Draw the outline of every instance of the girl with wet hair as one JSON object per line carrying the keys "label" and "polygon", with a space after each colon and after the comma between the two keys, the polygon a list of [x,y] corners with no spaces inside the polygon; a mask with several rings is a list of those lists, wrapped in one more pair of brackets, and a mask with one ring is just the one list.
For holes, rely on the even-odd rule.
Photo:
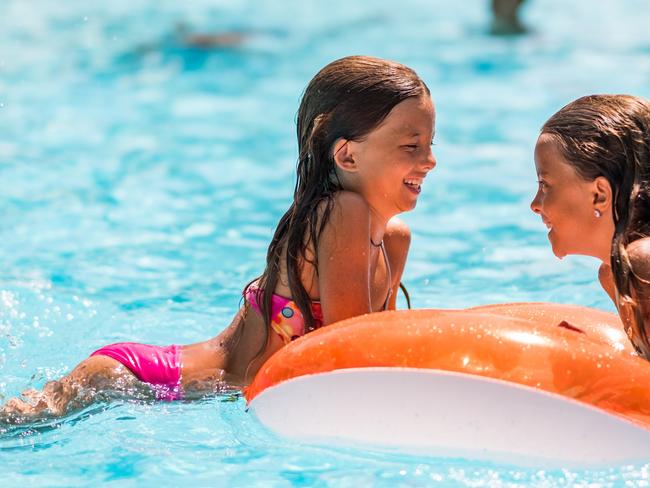
{"label": "girl with wet hair", "polygon": [[410,230],[396,216],[415,207],[426,175],[437,164],[431,151],[436,116],[428,88],[412,69],[398,63],[370,57],[355,56],[339,59],[324,67],[308,84],[297,115],[298,156],[297,176],[293,202],[280,220],[268,248],[266,266],[262,274],[243,289],[244,302],[230,326],[213,339],[190,345],[155,346],[135,343],[112,344],[96,351],[64,378],[47,383],[42,391],[29,391],[9,401],[0,412],[0,417],[18,422],[36,416],[61,415],[107,397],[121,396],[166,399],[190,398],[249,383],[265,360],[287,343],[315,329],[356,315],[396,308],[396,298],[410,243]]}
{"label": "girl with wet hair", "polygon": [[540,186],[530,208],[540,216],[549,229],[548,237],[554,252],[560,258],[569,254],[591,255],[600,259],[599,281],[616,305],[628,336],[639,354],[650,361],[650,101],[627,95],[592,95],[575,100],[553,115],[543,126],[535,150],[535,163]]}

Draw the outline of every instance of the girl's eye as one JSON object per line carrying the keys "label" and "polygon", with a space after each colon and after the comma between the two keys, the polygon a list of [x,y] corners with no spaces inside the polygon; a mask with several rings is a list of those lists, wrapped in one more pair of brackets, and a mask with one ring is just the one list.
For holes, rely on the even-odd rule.
{"label": "girl's eye", "polygon": [[548,188],[548,184],[544,181],[542,180],[538,180],[538,182],[539,188],[543,191],[547,189]]}
{"label": "girl's eye", "polygon": [[418,149],[418,145],[416,144],[408,144],[410,145],[406,145],[402,146],[404,149],[410,152],[413,152],[417,150]]}

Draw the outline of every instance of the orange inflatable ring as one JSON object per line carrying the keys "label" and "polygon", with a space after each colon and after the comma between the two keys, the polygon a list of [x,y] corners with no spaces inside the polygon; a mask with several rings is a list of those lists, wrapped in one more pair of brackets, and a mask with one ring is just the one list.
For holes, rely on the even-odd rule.
{"label": "orange inflatable ring", "polygon": [[420,310],[385,312],[353,318],[315,331],[281,349],[264,364],[244,395],[249,403],[265,390],[294,378],[350,368],[373,368],[380,367],[432,369],[490,378],[533,388],[585,403],[632,422],[650,430],[650,363],[634,355],[617,316],[589,308],[557,304],[521,303],[488,306],[464,310]]}

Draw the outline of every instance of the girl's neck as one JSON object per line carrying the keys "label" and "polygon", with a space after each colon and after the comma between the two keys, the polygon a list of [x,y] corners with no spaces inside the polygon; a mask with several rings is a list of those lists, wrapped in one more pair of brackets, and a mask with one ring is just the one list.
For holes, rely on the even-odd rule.
{"label": "girl's neck", "polygon": [[613,231],[612,233],[612,237],[608,239],[607,244],[603,243],[603,245],[599,251],[596,257],[600,259],[604,264],[611,265],[612,242],[613,236]]}
{"label": "girl's neck", "polygon": [[604,215],[600,218],[605,218],[605,228],[602,232],[602,236],[599,240],[602,244],[597,257],[603,261],[604,263],[609,265],[611,263],[612,243],[614,237],[615,231],[613,217],[609,215]]}

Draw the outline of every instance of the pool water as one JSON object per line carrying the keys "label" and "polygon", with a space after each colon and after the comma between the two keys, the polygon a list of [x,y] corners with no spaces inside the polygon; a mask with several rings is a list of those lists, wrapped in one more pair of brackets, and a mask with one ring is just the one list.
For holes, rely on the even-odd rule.
{"label": "pool water", "polygon": [[[126,340],[163,344],[196,342],[215,335],[228,324],[239,303],[242,286],[261,271],[268,240],[293,191],[296,150],[294,120],[302,89],[318,69],[337,57],[367,53],[412,65],[429,85],[437,107],[436,168],[428,177],[416,210],[403,217],[413,229],[413,243],[404,279],[415,307],[462,307],[505,301],[556,301],[614,310],[596,279],[597,261],[572,257],[559,262],[551,253],[544,225],[527,207],[537,187],[531,152],[540,126],[554,111],[578,96],[596,92],[627,93],[650,97],[650,5],[644,0],[528,0],[522,15],[532,32],[517,38],[487,36],[488,0],[416,0],[361,2],[244,1],[204,0],[187,3],[146,0],[115,0],[108,2],[2,0],[0,12],[0,401],[60,376],[102,344]],[[33,428],[5,429],[0,436],[2,486],[71,486],[109,484],[124,486],[304,486],[647,486],[650,464],[610,466],[587,470],[528,468],[462,459],[428,458],[350,449],[304,446],[272,436],[247,413],[241,398],[225,397],[190,403],[118,403],[97,406],[70,418]],[[192,32],[240,32],[246,36],[241,46],[207,50],[184,45],[179,25]]]}

